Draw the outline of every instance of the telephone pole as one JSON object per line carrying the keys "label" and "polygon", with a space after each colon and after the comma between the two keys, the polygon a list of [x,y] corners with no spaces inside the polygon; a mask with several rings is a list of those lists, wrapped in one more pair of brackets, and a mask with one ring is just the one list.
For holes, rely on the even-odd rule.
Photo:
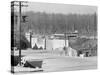
{"label": "telephone pole", "polygon": [[66,43],[66,33],[67,35],[66,30],[66,23],[65,25],[65,33],[64,34],[65,38],[64,36],[65,40],[65,46],[64,48],[65,56],[67,51],[65,50],[67,50]]}
{"label": "telephone pole", "polygon": [[65,51],[66,49],[66,35],[67,33],[65,31]]}
{"label": "telephone pole", "polygon": [[46,35],[45,37],[45,47],[44,47],[46,51]]}
{"label": "telephone pole", "polygon": [[[21,22],[22,14],[21,16],[22,8],[23,7],[27,7],[27,5],[23,5],[22,3],[28,3],[25,1],[14,1],[12,2],[11,3],[11,7],[14,6],[18,6],[19,7],[19,11],[18,22],[18,26],[19,38],[19,64],[21,67]],[[19,4],[14,4],[17,3]]]}
{"label": "telephone pole", "polygon": [[29,30],[30,36],[30,48],[32,48],[32,37],[33,33],[32,30]]}

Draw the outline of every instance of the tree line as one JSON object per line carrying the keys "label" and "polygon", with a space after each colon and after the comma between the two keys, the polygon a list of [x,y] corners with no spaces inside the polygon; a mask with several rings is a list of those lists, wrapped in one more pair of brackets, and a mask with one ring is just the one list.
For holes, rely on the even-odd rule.
{"label": "tree line", "polygon": [[96,13],[92,14],[66,14],[68,15],[62,14],[53,14],[55,13],[51,14],[48,14],[44,12],[40,13],[40,12],[35,13],[37,12],[25,12],[27,13],[23,13],[23,15],[27,15],[26,21],[27,21],[26,23],[22,23],[22,30],[25,32],[29,30],[29,29],[33,30],[34,33],[43,34],[50,34],[59,33],[63,33],[71,31],[78,30],[80,34],[85,33],[90,33],[95,34],[97,31],[97,15]]}

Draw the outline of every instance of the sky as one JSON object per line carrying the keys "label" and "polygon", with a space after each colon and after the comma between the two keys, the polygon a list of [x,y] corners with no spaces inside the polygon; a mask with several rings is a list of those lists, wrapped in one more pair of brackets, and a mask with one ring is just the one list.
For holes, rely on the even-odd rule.
{"label": "sky", "polygon": [[26,5],[27,4],[28,6],[29,7],[24,7],[23,6],[22,11],[26,12],[29,11],[40,12],[53,13],[58,13],[67,14],[71,13],[84,14],[91,14],[97,12],[97,7],[95,6],[79,5],[75,5],[65,4],[60,4],[50,3],[46,3],[32,2],[28,2],[28,3],[23,3]]}

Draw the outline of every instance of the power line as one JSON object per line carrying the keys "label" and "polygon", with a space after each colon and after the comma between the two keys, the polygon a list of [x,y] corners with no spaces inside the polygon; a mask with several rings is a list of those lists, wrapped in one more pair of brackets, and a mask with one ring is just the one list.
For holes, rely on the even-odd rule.
{"label": "power line", "polygon": [[[22,14],[21,16],[22,7],[27,7],[29,5],[25,5],[21,3],[28,3],[25,1],[12,1],[11,3],[11,7],[15,8],[14,7],[14,6],[18,6],[19,8],[19,12],[18,21],[18,25],[19,37],[19,64],[21,67],[21,20]],[[19,4],[14,4],[17,3]]]}

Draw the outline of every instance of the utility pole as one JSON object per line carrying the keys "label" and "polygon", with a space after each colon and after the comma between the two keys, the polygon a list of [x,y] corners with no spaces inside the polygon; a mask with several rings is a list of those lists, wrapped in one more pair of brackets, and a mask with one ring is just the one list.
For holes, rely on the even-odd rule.
{"label": "utility pole", "polygon": [[32,32],[30,32],[30,48],[32,48],[31,44],[32,44],[31,40],[32,42]]}
{"label": "utility pole", "polygon": [[[28,5],[22,5],[22,3],[26,3],[26,1],[13,1],[11,5],[12,6],[18,6],[19,8],[19,12],[18,21],[18,25],[19,37],[19,64],[21,67],[21,20],[22,14],[21,16],[22,7],[26,7]],[[17,3],[19,4],[15,4],[15,2]]]}
{"label": "utility pole", "polygon": [[66,31],[65,33],[65,51],[66,49]]}
{"label": "utility pole", "polygon": [[19,46],[20,44],[19,49],[19,63],[21,67],[21,2],[19,2],[19,20],[18,18],[19,22],[19,25],[18,23],[19,27]]}
{"label": "utility pole", "polygon": [[66,23],[65,25],[65,34],[64,32],[65,40],[65,48],[64,46],[65,56],[66,54],[66,48],[67,50],[66,43]]}
{"label": "utility pole", "polygon": [[30,48],[32,48],[32,37],[33,33],[30,29],[29,34],[30,32]]}
{"label": "utility pole", "polygon": [[44,36],[45,40],[45,44],[44,47],[45,45],[44,49],[46,50],[46,35]]}

